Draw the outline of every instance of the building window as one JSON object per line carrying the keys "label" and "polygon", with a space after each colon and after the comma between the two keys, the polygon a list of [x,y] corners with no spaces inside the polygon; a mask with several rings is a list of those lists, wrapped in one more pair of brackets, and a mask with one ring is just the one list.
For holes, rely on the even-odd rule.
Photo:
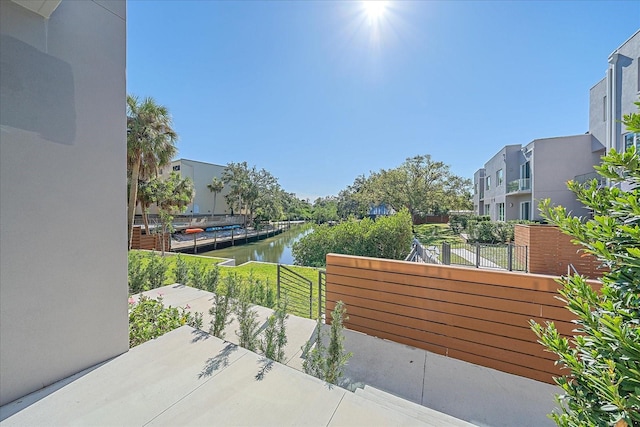
{"label": "building window", "polygon": [[478,184],[477,181],[474,185],[474,194],[478,194]]}
{"label": "building window", "polygon": [[486,183],[486,190],[490,190],[491,186],[491,176],[487,176],[485,179]]}
{"label": "building window", "polygon": [[496,186],[498,187],[502,185],[503,181],[503,170],[501,169],[496,172]]}
{"label": "building window", "polygon": [[640,133],[629,133],[624,135],[624,149],[625,151],[635,145],[637,153],[638,152],[640,152]]}
{"label": "building window", "polygon": [[520,205],[520,219],[523,220],[530,220],[530,202],[528,201],[526,202],[522,202]]}
{"label": "building window", "polygon": [[173,171],[180,171],[180,165],[176,165],[174,166],[173,167]]}
{"label": "building window", "polygon": [[505,221],[505,204],[503,203],[498,203],[497,206],[497,217],[498,221]]}
{"label": "building window", "polygon": [[164,174],[163,169],[159,169],[159,175],[163,175]]}
{"label": "building window", "polygon": [[484,207],[484,215],[490,215],[490,206],[489,204],[485,204]]}
{"label": "building window", "polygon": [[603,121],[606,121],[607,119],[607,96],[604,96],[603,99]]}

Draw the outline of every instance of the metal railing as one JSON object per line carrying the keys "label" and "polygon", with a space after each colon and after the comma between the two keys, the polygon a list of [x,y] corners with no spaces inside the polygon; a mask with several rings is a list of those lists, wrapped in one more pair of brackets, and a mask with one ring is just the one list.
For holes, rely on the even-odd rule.
{"label": "metal railing", "polygon": [[418,262],[424,263],[439,264],[441,263],[438,257],[438,252],[436,247],[425,247],[420,243],[418,239],[414,238],[412,243],[412,247],[410,253],[405,259],[405,261]]}
{"label": "metal railing", "polygon": [[589,182],[595,179],[597,182],[598,186],[602,186],[601,187],[606,185],[606,179],[602,176],[595,172],[585,174],[577,175],[574,177],[574,181],[578,182],[579,184],[583,184],[587,182]]}
{"label": "metal railing", "polygon": [[524,191],[531,191],[531,178],[522,178],[512,181],[507,184],[507,193],[519,192]]}
{"label": "metal railing", "polygon": [[[291,313],[303,317],[313,318],[313,282],[287,267],[278,263],[277,268],[277,296],[278,300],[282,297],[288,297],[289,309]],[[308,306],[306,303],[308,300]]]}
{"label": "metal railing", "polygon": [[517,246],[513,244],[500,245],[484,244],[477,243],[473,244],[461,243],[463,244],[455,244],[443,243],[440,257],[441,263],[447,265],[459,265],[470,266],[478,268],[488,268],[501,269],[511,271],[528,271],[528,246]]}
{"label": "metal railing", "polygon": [[319,270],[318,273],[318,318],[323,324],[325,319],[324,312],[326,305],[326,270]]}

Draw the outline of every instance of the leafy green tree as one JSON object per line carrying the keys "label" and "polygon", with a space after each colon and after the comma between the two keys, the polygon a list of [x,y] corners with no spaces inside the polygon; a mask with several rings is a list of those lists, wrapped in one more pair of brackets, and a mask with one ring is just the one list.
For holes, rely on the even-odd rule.
{"label": "leafy green tree", "polygon": [[339,217],[337,212],[338,208],[338,203],[335,197],[330,196],[328,197],[315,199],[312,210],[312,219],[318,224],[320,224],[332,221],[338,221]]}
{"label": "leafy green tree", "polygon": [[237,212],[245,214],[245,228],[248,221],[253,223],[256,217],[263,219],[280,218],[282,214],[281,195],[281,189],[276,178],[270,173],[264,169],[257,170],[255,166],[249,168],[246,162],[238,163],[231,163],[227,165],[222,176],[223,182],[229,185],[230,191],[225,197],[228,205]]}
{"label": "leafy green tree", "polygon": [[[565,393],[557,398],[562,412],[550,415],[559,426],[640,426],[640,157],[633,147],[622,154],[613,150],[602,159],[602,165],[595,168],[600,174],[609,179],[613,186],[601,188],[595,179],[584,186],[572,181],[568,185],[582,203],[593,211],[593,219],[585,220],[572,216],[562,207],[552,207],[548,199],[541,204],[541,211],[549,221],[559,226],[562,231],[574,237],[574,241],[583,247],[583,251],[594,255],[611,270],[601,278],[601,290],[596,290],[582,277],[578,275],[562,278],[560,282],[563,286],[560,292],[570,311],[575,315],[578,334],[569,338],[560,335],[552,322],[543,326],[532,322],[532,327],[543,345],[558,356],[558,362],[566,373],[555,380]],[[636,114],[625,116],[625,121],[630,131],[640,132],[640,117]],[[631,190],[625,192],[618,186],[622,183]]]}
{"label": "leafy green tree", "polygon": [[431,156],[427,154],[408,158],[398,168],[380,171],[371,175],[362,186],[360,198],[367,201],[373,205],[384,203],[398,211],[405,208],[413,215],[440,214],[446,213],[450,210],[467,209],[472,208],[471,197],[471,181],[457,176],[450,171],[450,167],[442,162],[432,160]]}
{"label": "leafy green tree", "polygon": [[[189,177],[183,179],[173,171],[167,179],[163,179],[156,177],[148,181],[144,186],[145,192],[149,192],[149,199],[157,205],[161,220],[161,233],[163,241],[167,232],[171,232],[171,222],[173,219],[172,212],[176,211],[183,212],[192,200],[195,194],[193,184]],[[164,256],[164,244],[162,244],[162,251]]]}
{"label": "leafy green tree", "polygon": [[216,206],[217,194],[219,194],[224,188],[224,182],[219,179],[220,178],[214,177],[211,182],[211,183],[207,185],[207,187],[212,194],[213,192],[214,204],[213,202],[212,218],[214,217]]}
{"label": "leafy green tree", "polygon": [[127,168],[129,183],[128,222],[128,240],[130,249],[135,210],[138,199],[138,186],[140,178],[148,178],[157,175],[157,168],[167,165],[177,153],[176,143],[177,135],[173,128],[172,120],[167,108],[157,104],[153,98],[147,97],[141,101],[135,96],[127,95]]}

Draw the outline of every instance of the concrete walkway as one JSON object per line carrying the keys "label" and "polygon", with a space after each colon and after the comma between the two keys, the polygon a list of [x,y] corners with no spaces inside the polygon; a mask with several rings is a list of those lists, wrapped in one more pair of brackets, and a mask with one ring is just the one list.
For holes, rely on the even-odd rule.
{"label": "concrete walkway", "polygon": [[[287,325],[286,365],[270,364],[260,356],[235,346],[237,325],[235,321],[226,328],[226,342],[186,327],[144,344],[86,374],[50,395],[46,391],[0,408],[0,425],[147,425],[217,424],[232,425],[421,425],[446,426],[469,425],[462,420],[478,426],[554,426],[546,416],[555,406],[554,394],[560,392],[557,387],[438,355],[422,350],[352,331],[345,330],[345,348],[354,353],[347,366],[342,386],[357,393],[336,387],[328,388],[324,383],[302,373],[302,346],[315,336],[316,321],[290,315]],[[204,329],[208,328],[212,294],[182,285],[172,285],[146,292],[152,298],[162,294],[164,305],[185,307],[204,314]],[[273,310],[256,306],[262,325]],[[225,369],[232,364],[243,368],[237,372]],[[219,376],[220,383],[206,381]],[[10,416],[38,399],[28,408]]]}
{"label": "concrete walkway", "polygon": [[[555,426],[547,415],[556,406],[554,396],[561,391],[558,387],[439,355],[423,350],[370,336],[354,331],[345,330],[345,348],[354,354],[345,370],[345,380],[342,386],[352,391],[368,385],[410,401],[470,422],[478,426],[507,427],[518,425],[522,427]],[[204,313],[204,329],[208,329],[212,293],[180,285],[172,285],[146,292],[150,298],[162,294],[164,304],[176,307],[190,305],[190,310]],[[290,316],[287,322],[288,345],[285,349],[287,365],[301,371],[303,359],[301,346],[315,337],[316,321],[295,316]],[[225,329],[225,340],[237,343],[236,331],[238,326],[235,320]],[[274,310],[257,306],[260,325],[264,323]]]}

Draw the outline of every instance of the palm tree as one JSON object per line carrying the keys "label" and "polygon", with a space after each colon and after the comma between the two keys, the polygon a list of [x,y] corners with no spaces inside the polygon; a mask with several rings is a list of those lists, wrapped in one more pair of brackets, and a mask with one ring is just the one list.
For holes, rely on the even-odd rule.
{"label": "palm tree", "polygon": [[167,108],[157,104],[153,98],[149,97],[145,98],[141,101],[135,96],[127,95],[127,163],[130,182],[128,209],[128,231],[129,249],[131,245],[132,232],[136,206],[138,198],[138,183],[141,178],[146,178],[157,175],[157,168],[167,165],[177,153],[176,143],[178,134],[172,129],[172,120]]}
{"label": "palm tree", "polygon": [[207,185],[207,187],[214,196],[214,201],[212,213],[212,218],[214,217],[216,205],[217,194],[221,192],[223,190],[224,186],[224,182],[219,179],[220,178],[214,177],[211,182],[211,183]]}

